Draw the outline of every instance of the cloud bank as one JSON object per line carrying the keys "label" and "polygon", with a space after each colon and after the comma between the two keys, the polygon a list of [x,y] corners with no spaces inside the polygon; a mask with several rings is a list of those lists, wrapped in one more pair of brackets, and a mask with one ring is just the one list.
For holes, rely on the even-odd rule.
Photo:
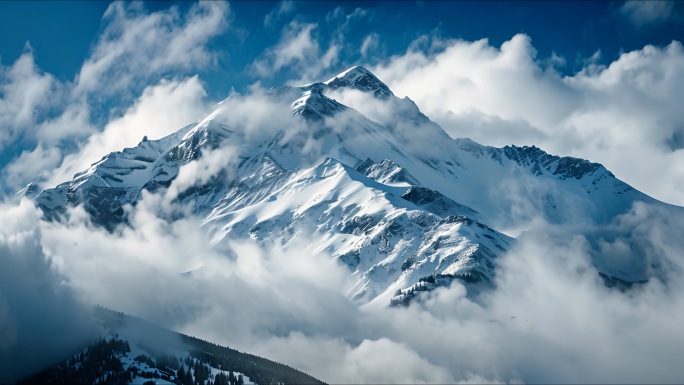
{"label": "cloud bank", "polygon": [[[28,355],[47,341],[63,348],[66,340],[37,339],[36,330],[65,330],[80,335],[72,326],[81,324],[81,304],[96,303],[133,314],[179,331],[283,362],[332,383],[396,383],[569,382],[674,383],[684,374],[677,360],[683,353],[684,340],[677,331],[684,318],[683,220],[660,208],[640,204],[613,221],[613,235],[592,235],[540,222],[497,262],[496,289],[473,302],[459,282],[425,295],[407,308],[356,307],[344,296],[349,272],[324,253],[311,249],[309,239],[271,247],[231,238],[214,245],[199,221],[190,215],[169,221],[168,217],[169,203],[162,195],[146,194],[135,208],[129,207],[129,224],[110,232],[93,226],[81,208],[74,208],[70,219],[63,223],[39,221],[38,214],[26,200],[5,211],[1,259],[7,275],[2,281],[0,308],[3,350],[23,342]],[[644,255],[649,264],[665,266],[660,277],[626,291],[607,288],[593,264],[596,257],[629,259]],[[633,255],[613,251],[630,244]],[[46,286],[52,294],[43,298]],[[15,356],[7,356],[7,362],[15,362]],[[16,280],[17,276],[37,278]]]}
{"label": "cloud bank", "polygon": [[0,204],[0,220],[3,224],[0,234],[0,310],[0,382],[12,382],[41,369],[72,354],[96,335],[97,330],[84,306],[76,297],[66,278],[55,270],[52,261],[43,251],[43,239],[40,227],[41,212],[29,200],[23,200],[17,205]]}
{"label": "cloud bank", "polygon": [[684,86],[684,50],[680,42],[674,41],[665,47],[646,46],[642,49],[625,53],[607,67],[590,63],[575,75],[563,77],[537,57],[531,38],[520,33],[498,47],[491,46],[486,39],[473,42],[424,37],[404,54],[391,57],[374,68],[374,72],[400,97],[410,96],[426,114],[437,122],[453,137],[469,137],[483,144],[496,146],[534,144],[554,154],[574,156],[601,163],[623,180],[644,192],[666,202],[684,205],[684,151],[683,132],[684,116],[678,102],[680,89]]}

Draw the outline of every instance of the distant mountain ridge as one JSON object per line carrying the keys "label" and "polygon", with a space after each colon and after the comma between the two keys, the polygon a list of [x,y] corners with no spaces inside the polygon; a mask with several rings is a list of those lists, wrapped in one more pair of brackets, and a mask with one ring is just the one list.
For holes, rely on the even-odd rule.
{"label": "distant mountain ridge", "polygon": [[[214,111],[202,120],[161,139],[143,141],[135,147],[108,154],[71,180],[37,194],[35,200],[47,218],[57,219],[66,214],[66,208],[82,204],[96,223],[111,229],[125,222],[124,205],[137,203],[143,190],[162,193],[178,176],[179,168],[199,158],[205,152],[231,145],[239,147],[239,164],[229,173],[224,171],[180,194],[176,201],[191,208],[217,243],[229,238],[284,245],[302,236],[303,228],[323,250],[348,268],[352,284],[347,294],[354,303],[404,304],[421,291],[428,291],[457,279],[466,284],[471,295],[493,284],[496,259],[510,248],[516,240],[496,229],[516,228],[538,212],[552,224],[605,224],[639,201],[661,204],[621,181],[601,165],[578,158],[552,156],[534,146],[494,148],[466,139],[452,139],[408,98],[401,99],[366,68],[354,67],[327,81],[303,86],[271,89],[265,94],[269,101],[289,105],[289,116],[272,116],[283,125],[261,141],[254,142],[243,127],[226,125],[232,106],[250,95],[232,97],[220,103]],[[373,120],[327,95],[348,90],[361,93],[388,113]],[[644,276],[615,275],[619,269],[601,266],[601,274],[629,282],[642,280]]]}

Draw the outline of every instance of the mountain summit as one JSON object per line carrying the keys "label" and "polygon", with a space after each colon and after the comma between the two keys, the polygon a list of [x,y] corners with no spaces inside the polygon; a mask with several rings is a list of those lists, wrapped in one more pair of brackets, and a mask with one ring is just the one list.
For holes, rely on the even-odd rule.
{"label": "mountain summit", "polygon": [[[406,304],[419,294],[458,280],[465,283],[473,296],[493,285],[496,260],[516,242],[510,229],[520,229],[537,215],[550,223],[569,225],[605,224],[629,209],[635,201],[658,202],[622,182],[601,165],[577,158],[552,156],[534,146],[494,148],[465,139],[452,139],[407,98],[400,99],[369,70],[357,65],[322,83],[273,89],[262,95],[255,128],[236,118],[243,103],[255,95],[230,97],[202,120],[164,138],[144,141],[134,147],[111,153],[62,184],[42,191],[35,199],[47,218],[57,220],[69,214],[69,208],[82,204],[95,223],[110,229],[126,225],[126,205],[135,206],[144,191],[167,195],[182,168],[214,151],[232,147],[240,160],[173,196],[174,202],[193,209],[217,244],[229,239],[251,239],[263,244],[287,245],[302,236],[348,269],[350,286],[346,295],[356,304]],[[596,263],[604,278],[634,283],[648,278],[648,269],[638,266],[627,269],[615,261]],[[363,104],[383,113],[372,118],[327,96],[345,89],[361,90],[368,98]]]}
{"label": "mountain summit", "polygon": [[354,66],[323,83],[334,89],[344,87],[356,89],[366,92],[372,92],[376,97],[385,98],[393,95],[392,91],[370,71],[361,66]]}

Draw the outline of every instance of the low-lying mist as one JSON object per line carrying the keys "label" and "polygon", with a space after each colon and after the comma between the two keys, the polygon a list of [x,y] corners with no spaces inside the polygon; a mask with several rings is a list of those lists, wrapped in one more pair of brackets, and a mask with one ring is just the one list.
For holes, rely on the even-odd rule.
{"label": "low-lying mist", "polygon": [[[456,280],[451,286],[426,293],[408,307],[354,306],[345,296],[349,272],[327,255],[312,249],[303,234],[286,245],[267,245],[248,240],[226,239],[213,246],[209,235],[191,215],[169,221],[168,210],[183,210],[159,195],[146,194],[135,208],[129,207],[129,224],[110,232],[92,225],[82,208],[76,207],[65,222],[45,222],[29,200],[3,207],[0,247],[3,268],[0,283],[0,353],[3,366],[1,381],[11,381],[63,356],[95,331],[88,328],[86,308],[98,304],[141,317],[168,328],[282,362],[332,383],[500,382],[680,382],[684,371],[677,361],[684,351],[684,337],[677,331],[684,320],[684,290],[681,252],[684,248],[684,221],[663,209],[641,204],[614,220],[609,231],[582,232],[537,221],[498,262],[495,290],[483,293],[476,303],[466,296],[466,288]],[[616,269],[640,262],[652,278],[628,289],[608,288],[594,267],[599,261]]]}

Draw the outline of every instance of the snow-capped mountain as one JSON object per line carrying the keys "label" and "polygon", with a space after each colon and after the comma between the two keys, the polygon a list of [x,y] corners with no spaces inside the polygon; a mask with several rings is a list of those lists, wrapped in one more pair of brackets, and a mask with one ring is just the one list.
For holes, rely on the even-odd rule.
{"label": "snow-capped mountain", "polygon": [[[457,279],[466,283],[472,295],[492,284],[495,260],[515,242],[511,236],[539,213],[552,224],[604,224],[629,209],[636,200],[661,204],[619,180],[601,165],[580,159],[550,155],[535,147],[488,147],[466,139],[452,139],[408,98],[399,98],[366,68],[354,67],[327,81],[300,86],[272,89],[259,96],[271,117],[266,129],[255,130],[234,117],[252,95],[236,95],[218,104],[215,110],[200,121],[164,138],[142,141],[135,147],[109,154],[66,182],[41,192],[34,198],[48,218],[56,219],[68,214],[67,208],[82,204],[95,222],[110,229],[125,222],[127,204],[136,204],[144,190],[166,194],[182,167],[216,150],[220,157],[234,156],[235,162],[224,161],[222,170],[176,195],[175,199],[199,217],[216,244],[229,239],[250,238],[262,243],[284,245],[302,237],[314,243],[314,250],[326,253],[349,268],[349,296],[355,303],[404,304],[420,291],[429,290]],[[361,94],[364,105],[347,106],[334,99],[346,92]],[[625,275],[614,278],[634,281],[644,278]],[[602,273],[613,278],[616,273],[608,267]]]}

